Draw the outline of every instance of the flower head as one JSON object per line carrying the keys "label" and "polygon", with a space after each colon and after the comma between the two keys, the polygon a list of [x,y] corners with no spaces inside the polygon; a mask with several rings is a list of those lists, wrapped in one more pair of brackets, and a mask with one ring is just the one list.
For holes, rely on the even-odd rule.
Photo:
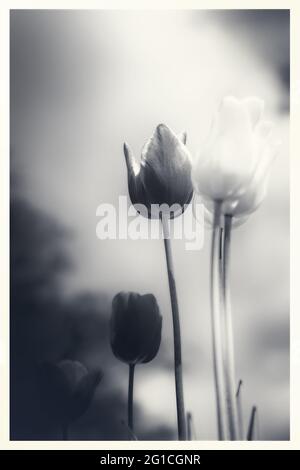
{"label": "flower head", "polygon": [[148,363],[157,355],[161,339],[162,319],[156,299],[152,294],[140,295],[133,292],[121,292],[114,297],[112,305],[111,328],[111,345],[113,352],[118,359],[128,364]]}
{"label": "flower head", "polygon": [[233,97],[225,97],[222,102],[214,118],[210,133],[201,153],[198,161],[193,170],[192,176],[195,189],[201,195],[208,210],[212,210],[213,204],[219,201],[222,205],[222,213],[231,215],[237,218],[245,217],[255,211],[265,197],[270,167],[278,148],[278,144],[274,142],[272,135],[272,124],[262,119],[264,104],[263,100],[253,97],[240,100]]}
{"label": "flower head", "polygon": [[45,405],[49,413],[62,423],[68,423],[77,419],[86,411],[90,404],[97,386],[102,378],[102,373],[99,371],[88,371],[84,365],[78,361],[68,360],[64,360],[55,364],[49,363],[45,363],[40,366],[39,373],[39,383],[42,396]]}
{"label": "flower head", "polygon": [[155,130],[154,134],[146,144],[143,149],[140,163],[137,163],[131,151],[126,143],[124,145],[124,152],[126,161],[128,176],[128,184],[130,197],[133,204],[143,204],[147,209],[146,217],[156,217],[159,215],[151,213],[151,205],[160,205],[164,204],[170,207],[174,205],[178,206],[175,211],[174,217],[183,212],[184,206],[190,202],[193,193],[193,189],[191,179],[191,161],[189,153],[185,145],[186,141],[186,134],[176,136],[165,124],[160,124]]}

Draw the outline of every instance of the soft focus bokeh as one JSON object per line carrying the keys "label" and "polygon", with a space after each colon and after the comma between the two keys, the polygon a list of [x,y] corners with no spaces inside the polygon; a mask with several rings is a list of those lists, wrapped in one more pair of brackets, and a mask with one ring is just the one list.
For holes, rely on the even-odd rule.
{"label": "soft focus bokeh", "polygon": [[[266,117],[274,122],[276,135],[282,144],[272,171],[268,195],[260,209],[241,227],[234,231],[231,271],[237,378],[243,380],[244,424],[248,423],[251,405],[258,405],[260,440],[289,439],[289,46],[289,12],[285,10],[185,11],[11,11],[11,439],[61,439],[57,426],[45,414],[38,394],[36,369],[43,360],[56,361],[65,358],[80,360],[90,369],[100,367],[105,373],[90,409],[70,430],[70,438],[83,440],[127,439],[127,432],[121,421],[126,418],[127,367],[114,358],[109,346],[108,329],[111,299],[121,289],[156,295],[163,317],[163,334],[160,352],[153,362],[137,367],[135,395],[136,433],[140,439],[176,439],[176,418],[173,369],[171,313],[162,241],[100,240],[96,238],[96,207],[103,202],[117,204],[119,195],[127,195],[126,169],[122,149],[124,139],[130,144],[137,155],[157,124],[164,122],[177,132],[188,131],[188,146],[195,159],[207,134],[213,112],[223,95],[258,95],[266,101]],[[185,241],[173,241],[175,265],[182,325],[185,397],[187,410],[192,414],[197,439],[216,440],[216,420],[212,365],[208,267],[211,234],[207,231],[203,250],[185,251]]]}

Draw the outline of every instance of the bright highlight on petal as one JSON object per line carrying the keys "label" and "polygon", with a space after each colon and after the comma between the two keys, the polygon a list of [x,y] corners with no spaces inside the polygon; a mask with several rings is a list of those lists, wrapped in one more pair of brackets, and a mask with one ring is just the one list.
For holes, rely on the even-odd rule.
{"label": "bright highlight on petal", "polygon": [[177,136],[165,124],[161,124],[156,127],[153,135],[143,147],[140,164],[136,162],[130,149],[127,144],[124,144],[124,151],[128,174],[128,186],[132,204],[142,204],[148,208],[148,217],[156,217],[155,213],[150,214],[151,209],[151,205],[160,205],[164,204],[170,207],[177,204],[180,208],[176,215],[180,215],[184,211],[184,206],[190,202],[193,192],[193,188],[191,180],[191,157],[185,145],[187,137],[185,132]]}
{"label": "bright highlight on petal", "polygon": [[192,171],[192,177],[195,190],[201,195],[208,211],[212,210],[214,201],[222,203],[222,214],[244,218],[256,210],[263,200],[266,194],[271,164],[278,150],[278,145],[274,143],[272,135],[272,124],[262,119],[264,108],[264,101],[256,97],[248,97],[240,100],[230,96],[223,99],[214,117],[209,136]]}

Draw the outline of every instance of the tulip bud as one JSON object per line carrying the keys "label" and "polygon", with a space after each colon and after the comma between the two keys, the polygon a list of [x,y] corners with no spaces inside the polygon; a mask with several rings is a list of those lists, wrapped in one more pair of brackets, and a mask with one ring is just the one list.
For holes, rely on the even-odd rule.
{"label": "tulip bud", "polygon": [[[188,151],[185,145],[186,141],[186,134],[184,133],[177,137],[167,126],[160,124],[156,129],[152,137],[145,145],[143,149],[140,163],[137,163],[131,151],[126,143],[124,145],[124,151],[128,174],[128,180],[129,194],[133,205],[138,204],[143,204],[147,209],[146,214],[141,214],[149,217],[158,218],[160,214],[153,210],[151,211],[151,205],[161,205],[166,203],[169,207],[174,206],[174,217],[180,215],[184,210],[184,206],[188,204],[192,198],[193,190],[191,179],[191,159]],[[163,211],[167,211],[166,207]]]}
{"label": "tulip bud", "polygon": [[160,346],[161,338],[162,319],[156,299],[152,294],[141,295],[131,292],[121,292],[114,297],[112,305],[112,314],[110,327],[111,335],[110,339],[112,349],[115,356],[122,361],[131,365],[150,362],[156,355]]}
{"label": "tulip bud", "polygon": [[261,120],[264,105],[263,101],[256,98],[248,98],[241,100],[231,97],[223,98],[220,108],[215,116],[209,137],[192,174],[193,182],[196,190],[202,197],[207,209],[211,212],[214,202],[222,203],[221,209],[223,214],[231,215],[237,218],[243,218],[255,211],[265,197],[270,167],[278,147],[271,141],[271,130],[272,126],[269,122]]}
{"label": "tulip bud", "polygon": [[92,371],[88,372],[84,365],[77,361],[67,360],[63,360],[56,364],[46,363],[42,364],[39,370],[39,384],[43,400],[49,414],[62,423],[69,423],[79,418],[88,408],[90,404],[97,386],[102,378],[102,373],[99,371]]}

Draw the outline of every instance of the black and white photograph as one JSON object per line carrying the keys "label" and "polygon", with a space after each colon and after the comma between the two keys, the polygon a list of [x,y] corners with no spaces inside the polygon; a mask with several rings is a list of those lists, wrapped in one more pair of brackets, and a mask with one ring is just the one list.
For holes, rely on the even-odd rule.
{"label": "black and white photograph", "polygon": [[78,9],[11,9],[9,13],[10,208],[9,404],[9,441],[131,441],[198,441],[199,449],[202,441],[287,441],[291,440],[290,415],[290,114],[290,9]]}

